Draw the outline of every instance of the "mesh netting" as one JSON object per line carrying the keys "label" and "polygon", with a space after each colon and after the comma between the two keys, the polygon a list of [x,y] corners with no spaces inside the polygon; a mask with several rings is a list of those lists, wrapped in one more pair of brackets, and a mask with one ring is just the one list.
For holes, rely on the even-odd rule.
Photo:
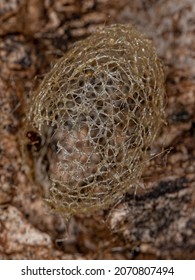
{"label": "mesh netting", "polygon": [[149,157],[149,148],[153,142],[163,122],[164,79],[163,70],[152,43],[133,27],[120,25],[113,25],[97,32],[93,35],[84,40],[79,42],[58,61],[53,68],[45,77],[39,88],[32,97],[27,118],[41,136],[46,138],[47,147],[47,155],[49,163],[49,174],[52,184],[50,192],[49,203],[55,211],[63,213],[67,216],[77,213],[92,212],[99,209],[103,209],[117,202],[129,188],[140,178],[143,169]]}

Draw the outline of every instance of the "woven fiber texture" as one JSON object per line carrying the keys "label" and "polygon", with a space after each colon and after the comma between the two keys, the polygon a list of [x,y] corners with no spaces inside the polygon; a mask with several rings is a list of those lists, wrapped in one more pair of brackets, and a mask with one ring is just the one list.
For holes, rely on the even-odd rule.
{"label": "woven fiber texture", "polygon": [[47,155],[49,163],[49,176],[52,182],[48,202],[54,211],[59,212],[68,217],[74,214],[89,213],[112,206],[121,199],[126,191],[138,181],[150,156],[149,149],[154,141],[163,123],[164,115],[164,77],[162,65],[151,42],[132,26],[112,25],[96,32],[85,40],[79,42],[60,59],[45,77],[37,91],[33,94],[27,116],[27,120],[45,141],[47,145]]}

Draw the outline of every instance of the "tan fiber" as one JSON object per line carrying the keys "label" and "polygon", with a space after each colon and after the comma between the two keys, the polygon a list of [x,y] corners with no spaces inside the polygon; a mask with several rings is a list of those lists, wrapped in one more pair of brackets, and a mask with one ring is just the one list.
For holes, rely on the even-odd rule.
{"label": "tan fiber", "polygon": [[41,136],[46,139],[47,146],[47,155],[49,163],[49,174],[52,184],[48,201],[52,208],[68,217],[73,214],[90,213],[113,205],[120,200],[126,191],[138,181],[149,158],[149,149],[159,131],[163,122],[164,112],[164,76],[162,67],[152,43],[132,26],[114,25],[97,31],[96,33],[84,40],[79,42],[58,61],[53,68],[45,77],[38,90],[34,93],[30,103],[30,108],[27,116],[27,120]]}

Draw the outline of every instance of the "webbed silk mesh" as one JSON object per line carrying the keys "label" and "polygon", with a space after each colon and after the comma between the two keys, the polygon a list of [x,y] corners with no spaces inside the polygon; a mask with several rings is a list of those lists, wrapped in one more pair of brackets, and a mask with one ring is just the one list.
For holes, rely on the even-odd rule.
{"label": "webbed silk mesh", "polygon": [[32,97],[27,118],[40,135],[47,138],[48,148],[49,172],[52,184],[48,201],[54,210],[68,216],[81,213],[88,213],[105,208],[117,202],[123,195],[140,177],[149,155],[148,151],[160,129],[163,122],[164,110],[164,76],[162,67],[152,43],[132,26],[114,25],[98,31],[86,39],[79,42],[60,59],[45,77],[39,88]]}

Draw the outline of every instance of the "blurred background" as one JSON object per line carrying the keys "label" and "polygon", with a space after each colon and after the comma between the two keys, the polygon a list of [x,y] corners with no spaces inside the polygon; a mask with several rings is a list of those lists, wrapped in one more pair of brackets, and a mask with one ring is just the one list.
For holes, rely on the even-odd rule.
{"label": "blurred background", "polygon": [[[191,0],[115,0],[111,1],[107,0],[0,0],[0,259],[195,259],[195,95],[195,2]],[[23,130],[23,121],[27,104],[33,91],[58,58],[62,56],[76,41],[83,39],[93,33],[97,29],[113,23],[133,24],[152,40],[158,51],[158,55],[165,65],[166,81],[166,124],[153,149],[154,153],[138,187],[125,195],[123,201],[113,209],[108,209],[95,215],[75,216],[66,224],[62,217],[50,214],[43,201],[46,187],[33,180],[32,161],[26,162],[22,156]]]}

